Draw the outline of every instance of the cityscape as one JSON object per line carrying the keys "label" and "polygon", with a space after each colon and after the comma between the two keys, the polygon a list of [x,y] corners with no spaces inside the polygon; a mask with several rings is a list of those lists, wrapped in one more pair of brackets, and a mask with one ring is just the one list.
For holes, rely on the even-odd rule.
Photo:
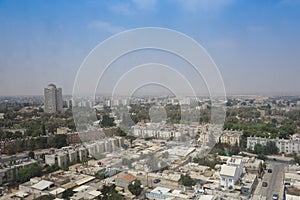
{"label": "cityscape", "polygon": [[18,199],[23,200],[181,200],[189,199],[202,200],[300,200],[300,107],[299,72],[300,0],[257,1],[219,0],[158,1],[154,0],[102,1],[93,0],[79,1],[18,1],[0,0],[0,176],[0,200]]}
{"label": "cityscape", "polygon": [[[207,199],[263,199],[278,198],[295,199],[299,197],[300,143],[300,134],[296,132],[299,121],[300,97],[234,96],[228,97],[226,118],[223,129],[219,129],[217,125],[209,123],[210,98],[199,96],[198,105],[191,110],[202,112],[198,123],[192,118],[184,123],[180,123],[180,114],[192,105],[195,99],[188,97],[178,99],[170,96],[157,98],[147,97],[111,99],[99,96],[95,100],[87,98],[75,101],[62,95],[62,88],[58,88],[52,83],[44,88],[44,96],[36,97],[6,97],[1,99],[1,188],[2,199],[37,199],[41,198],[54,199]],[[93,122],[87,131],[77,132],[71,112],[73,107],[86,108],[95,108],[98,120]],[[149,115],[149,109],[158,102],[166,109],[167,121],[154,122]],[[129,109],[129,116],[133,121],[131,126],[126,126],[128,119],[117,111]],[[206,145],[210,144],[212,139],[216,143],[209,152],[205,152]]]}

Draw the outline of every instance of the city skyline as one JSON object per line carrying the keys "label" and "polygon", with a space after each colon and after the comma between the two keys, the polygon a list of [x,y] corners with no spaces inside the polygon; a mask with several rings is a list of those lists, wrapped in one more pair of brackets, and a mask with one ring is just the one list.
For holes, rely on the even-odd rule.
{"label": "city skyline", "polygon": [[76,74],[84,59],[95,46],[109,37],[119,32],[134,28],[147,27],[159,27],[171,29],[182,32],[194,39],[206,49],[218,67],[223,78],[227,94],[295,95],[300,94],[298,75],[300,71],[299,64],[299,56],[300,26],[298,22],[300,15],[300,1],[284,0],[262,2],[258,1],[245,2],[233,0],[228,1],[218,0],[213,2],[205,0],[195,1],[168,1],[162,2],[154,1],[122,1],[104,2],[91,0],[74,2],[62,1],[49,1],[45,2],[31,1],[22,2],[2,0],[0,4],[0,27],[1,31],[0,46],[0,96],[27,95],[43,95],[43,85],[53,82],[63,88],[65,94],[71,95]]}

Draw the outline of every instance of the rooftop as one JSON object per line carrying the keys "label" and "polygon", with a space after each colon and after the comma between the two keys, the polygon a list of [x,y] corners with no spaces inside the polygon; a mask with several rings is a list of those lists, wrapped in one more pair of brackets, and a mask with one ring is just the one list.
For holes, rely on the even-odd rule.
{"label": "rooftop", "polygon": [[157,187],[151,191],[151,193],[166,194],[170,192],[171,190],[171,189],[163,187]]}
{"label": "rooftop", "polygon": [[136,180],[137,179],[134,175],[130,174],[126,173],[128,174],[124,173],[117,176],[119,177],[116,178],[127,180],[125,181],[131,182]]}
{"label": "rooftop", "polygon": [[237,168],[234,166],[222,165],[221,168],[220,175],[223,176],[229,176],[234,177],[236,173]]}
{"label": "rooftop", "polygon": [[87,176],[77,181],[75,181],[75,184],[78,185],[82,185],[95,179],[95,177],[91,176]]}
{"label": "rooftop", "polygon": [[44,180],[41,180],[41,181],[33,185],[32,184],[32,188],[36,189],[41,191],[46,189],[50,187],[52,184],[53,186],[53,182],[48,181]]}

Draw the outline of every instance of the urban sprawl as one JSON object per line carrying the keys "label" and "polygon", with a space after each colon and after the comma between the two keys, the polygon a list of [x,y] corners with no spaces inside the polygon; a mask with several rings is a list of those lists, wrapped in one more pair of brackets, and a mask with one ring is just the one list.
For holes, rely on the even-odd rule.
{"label": "urban sprawl", "polygon": [[[251,199],[255,200],[272,199],[300,199],[300,96],[281,97],[269,96],[230,96],[222,103],[227,107],[222,126],[211,122],[213,108],[209,97],[118,97],[110,98],[98,95],[94,98],[84,97],[73,98],[62,94],[62,89],[50,84],[45,88],[43,97],[0,97],[0,147],[1,151],[0,168],[0,199],[69,199],[73,200],[92,199],[197,199],[201,200],[228,199]],[[80,117],[75,124],[73,117],[74,109]],[[85,114],[90,110],[96,113],[93,118]]]}

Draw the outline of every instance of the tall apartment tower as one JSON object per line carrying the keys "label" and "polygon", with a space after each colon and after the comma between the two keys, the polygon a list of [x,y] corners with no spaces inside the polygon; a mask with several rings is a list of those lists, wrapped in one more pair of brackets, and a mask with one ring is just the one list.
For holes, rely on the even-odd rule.
{"label": "tall apartment tower", "polygon": [[62,93],[62,89],[60,88],[55,88],[57,87],[53,84],[49,84],[47,88],[44,88],[45,107],[45,112],[48,113],[54,113],[59,111],[62,112],[63,110],[63,104]]}

